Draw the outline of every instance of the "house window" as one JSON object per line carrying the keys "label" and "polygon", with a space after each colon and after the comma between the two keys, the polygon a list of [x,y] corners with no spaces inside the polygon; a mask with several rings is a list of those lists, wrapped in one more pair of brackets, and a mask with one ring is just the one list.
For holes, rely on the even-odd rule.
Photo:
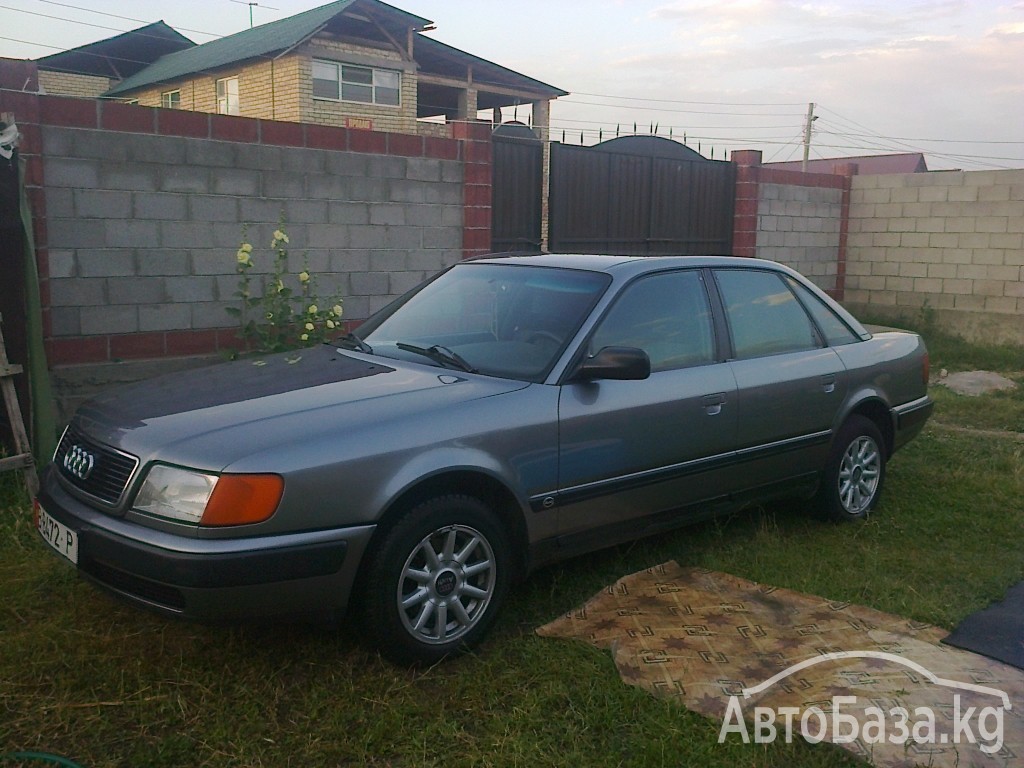
{"label": "house window", "polygon": [[312,71],[313,77],[313,96],[317,99],[344,101],[391,106],[400,106],[400,96],[401,74],[395,71],[314,59]]}
{"label": "house window", "polygon": [[238,77],[231,77],[217,80],[216,84],[217,110],[218,114],[239,115],[239,86]]}
{"label": "house window", "polygon": [[165,108],[177,109],[181,109],[181,94],[180,90],[175,90],[173,91],[163,92],[161,95],[161,106]]}

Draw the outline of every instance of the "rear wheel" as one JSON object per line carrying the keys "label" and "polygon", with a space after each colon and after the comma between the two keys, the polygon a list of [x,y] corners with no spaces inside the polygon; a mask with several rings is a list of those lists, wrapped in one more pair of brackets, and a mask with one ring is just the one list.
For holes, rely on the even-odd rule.
{"label": "rear wheel", "polygon": [[866,417],[856,415],[849,418],[837,434],[824,474],[817,500],[818,507],[825,516],[838,520],[853,520],[866,518],[870,512],[877,504],[883,488],[886,465],[885,446],[881,433],[876,424]]}
{"label": "rear wheel", "polygon": [[492,623],[507,590],[509,578],[508,540],[499,519],[478,498],[446,494],[418,504],[390,530],[373,556],[366,578],[366,612],[370,631],[383,655],[400,664],[430,663],[471,648],[483,638]]}

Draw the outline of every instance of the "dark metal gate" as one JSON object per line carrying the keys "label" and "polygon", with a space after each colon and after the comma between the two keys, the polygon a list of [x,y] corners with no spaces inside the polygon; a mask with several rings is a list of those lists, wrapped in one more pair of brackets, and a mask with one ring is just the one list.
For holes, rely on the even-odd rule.
{"label": "dark metal gate", "polygon": [[514,125],[502,125],[494,134],[492,140],[492,250],[498,252],[508,251],[537,252],[541,251],[541,233],[543,178],[543,144],[527,126]]}
{"label": "dark metal gate", "polygon": [[551,148],[551,169],[549,205],[549,250],[553,252],[581,252],[632,255],[687,254],[730,254],[732,245],[736,166],[727,162],[708,160],[678,143],[655,137],[627,137],[592,147],[577,147],[554,143]]}

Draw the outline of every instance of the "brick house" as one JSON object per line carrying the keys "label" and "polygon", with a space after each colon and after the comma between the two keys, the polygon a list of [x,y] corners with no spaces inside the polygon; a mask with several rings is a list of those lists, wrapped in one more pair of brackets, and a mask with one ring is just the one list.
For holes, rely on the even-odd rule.
{"label": "brick house", "polygon": [[[476,118],[480,110],[493,110],[499,123],[501,106],[532,105],[534,126],[545,135],[549,124],[549,103],[567,92],[420,34],[435,28],[430,21],[376,0],[337,0],[326,5],[197,46],[162,23],[39,61],[42,84],[48,93],[98,97],[142,105],[274,120],[412,134],[449,136],[447,121]],[[116,64],[127,59],[140,63],[134,72],[118,71]],[[167,50],[157,57],[138,50],[142,48]]]}

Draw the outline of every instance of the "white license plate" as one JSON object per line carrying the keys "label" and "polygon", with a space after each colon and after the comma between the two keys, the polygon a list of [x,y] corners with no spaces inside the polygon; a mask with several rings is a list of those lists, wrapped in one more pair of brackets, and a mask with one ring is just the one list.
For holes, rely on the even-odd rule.
{"label": "white license plate", "polygon": [[78,561],[78,534],[49,515],[41,506],[37,505],[37,530],[43,538],[53,549],[76,565]]}

